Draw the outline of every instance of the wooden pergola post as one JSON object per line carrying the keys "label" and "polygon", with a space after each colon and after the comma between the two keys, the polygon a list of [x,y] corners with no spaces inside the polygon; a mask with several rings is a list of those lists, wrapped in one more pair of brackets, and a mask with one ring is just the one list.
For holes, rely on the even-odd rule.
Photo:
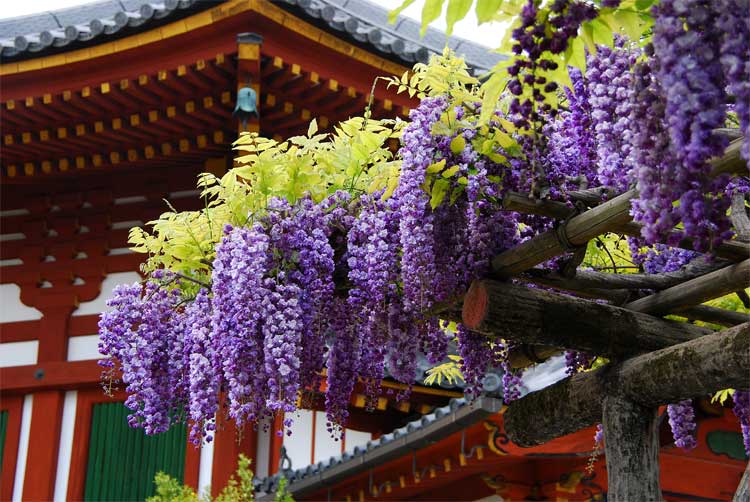
{"label": "wooden pergola post", "polygon": [[259,112],[247,121],[247,127],[243,129],[242,124],[242,120],[238,120],[238,134],[244,132],[260,132],[259,119],[260,110],[261,80],[261,48],[263,41],[263,37],[258,34],[249,32],[237,34],[238,52],[237,85],[238,94],[241,88],[250,86],[256,92],[256,108]]}
{"label": "wooden pergola post", "polygon": [[658,408],[647,408],[613,391],[604,397],[602,414],[605,442],[605,453],[608,477],[608,499],[614,502],[647,501],[655,501],[662,500],[660,484],[658,419]]}

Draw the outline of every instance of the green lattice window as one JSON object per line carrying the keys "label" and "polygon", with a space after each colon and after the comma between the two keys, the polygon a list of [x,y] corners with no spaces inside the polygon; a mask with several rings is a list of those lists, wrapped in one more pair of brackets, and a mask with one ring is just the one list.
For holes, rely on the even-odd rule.
{"label": "green lattice window", "polygon": [[4,411],[0,411],[0,474],[2,470],[5,443],[8,420],[8,416],[9,414],[7,410],[2,410]]}
{"label": "green lattice window", "polygon": [[182,481],[184,473],[186,442],[186,427],[182,425],[174,425],[168,432],[148,437],[141,429],[134,429],[128,426],[127,421],[128,410],[122,403],[104,403],[95,405],[93,409],[88,461],[84,496],[85,500],[107,501],[114,500],[142,500],[154,494],[154,475],[161,470]]}

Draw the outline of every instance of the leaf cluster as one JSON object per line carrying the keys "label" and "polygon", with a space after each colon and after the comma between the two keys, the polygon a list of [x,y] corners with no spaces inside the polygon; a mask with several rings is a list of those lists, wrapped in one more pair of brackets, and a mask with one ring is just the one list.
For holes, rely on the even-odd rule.
{"label": "leaf cluster", "polygon": [[[293,137],[281,142],[261,137],[254,133],[243,133],[233,145],[237,155],[234,167],[221,177],[208,173],[199,174],[198,185],[206,207],[199,211],[178,212],[174,209],[147,223],[152,229],[135,228],[130,231],[129,240],[132,250],[150,255],[142,269],[147,273],[159,268],[166,268],[205,282],[209,279],[216,245],[222,237],[224,225],[242,226],[251,224],[263,215],[271,198],[280,197],[292,203],[302,197],[309,196],[317,202],[338,190],[358,193],[382,191],[387,198],[397,186],[400,169],[400,163],[388,146],[390,139],[399,137],[404,122],[397,120],[379,120],[355,117],[337,125],[332,133],[319,133],[316,121],[312,121],[306,135]],[[195,287],[185,284],[184,288]]]}
{"label": "leaf cluster", "polygon": [[[146,499],[146,502],[254,502],[254,475],[250,467],[252,461],[241,453],[238,458],[238,466],[236,471],[230,478],[225,486],[216,498],[212,498],[209,490],[199,496],[190,486],[184,485],[174,478],[162,472],[158,472],[155,476],[154,482],[156,487],[156,494]],[[278,502],[295,502],[287,488],[287,482],[286,478],[281,478],[274,500]]]}
{"label": "leaf cluster", "polygon": [[[586,71],[586,52],[595,53],[598,45],[613,47],[615,34],[623,35],[635,42],[644,45],[650,40],[650,30],[654,22],[650,10],[656,0],[623,0],[617,8],[601,7],[601,0],[595,0],[599,16],[582,24],[577,37],[571,40],[568,49],[562,54],[543,53],[540,57],[558,63],[555,70],[537,70],[548,82],[556,82],[562,86],[572,87],[569,72],[570,67]],[[425,34],[428,25],[444,16],[447,26],[445,35],[450,36],[456,23],[464,19],[473,7],[479,23],[495,22],[504,24],[505,34],[495,52],[511,56],[500,62],[485,76],[481,85],[482,107],[481,122],[485,123],[491,120],[499,99],[509,79],[507,71],[520,56],[512,53],[512,31],[521,25],[521,10],[528,0],[446,0],[431,0],[427,0],[422,11],[422,24],[421,35]],[[538,7],[537,22],[545,26],[548,33],[553,29],[549,22],[551,0],[535,0]],[[560,97],[557,91],[543,92],[546,102],[556,108]],[[398,14],[415,1],[406,0],[390,13],[390,21],[394,22]],[[402,78],[398,86],[407,86],[407,81]],[[531,90],[525,89],[528,94],[529,99]]]}

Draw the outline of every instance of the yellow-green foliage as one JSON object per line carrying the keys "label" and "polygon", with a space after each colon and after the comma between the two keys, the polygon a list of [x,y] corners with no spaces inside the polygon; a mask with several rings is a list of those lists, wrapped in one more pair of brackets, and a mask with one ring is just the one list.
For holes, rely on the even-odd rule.
{"label": "yellow-green foliage", "polygon": [[460,370],[459,365],[462,357],[455,355],[448,355],[450,361],[439,365],[432,368],[427,371],[427,376],[424,380],[425,384],[430,385],[436,384],[441,384],[444,378],[451,385],[455,385],[460,380],[464,380],[463,376]]}
{"label": "yellow-green foliage", "polygon": [[308,193],[316,202],[339,189],[353,193],[383,190],[388,197],[397,185],[400,165],[387,146],[387,139],[399,136],[403,122],[399,120],[376,120],[357,117],[338,124],[333,133],[318,134],[316,120],[311,122],[307,135],[280,142],[244,132],[234,144],[237,166],[220,178],[208,173],[201,173],[198,183],[205,206],[204,210],[187,212],[169,211],[147,224],[152,227],[150,232],[140,228],[132,229],[128,238],[133,250],[150,255],[143,267],[146,273],[162,267],[205,281],[210,275],[210,265],[214,257],[214,248],[221,238],[225,224],[246,225],[263,214],[271,197],[282,197],[292,203]]}
{"label": "yellow-green foliage", "polygon": [[[145,502],[254,502],[253,472],[250,468],[251,460],[241,453],[238,458],[238,466],[236,472],[230,478],[227,484],[216,498],[212,498],[209,490],[199,497],[191,487],[182,484],[177,480],[162,472],[157,473],[155,477],[156,495],[147,498]],[[286,487],[287,483],[286,478],[281,478],[275,500],[281,502],[295,502]]]}
{"label": "yellow-green foliage", "polygon": [[182,484],[176,479],[162,472],[158,472],[155,476],[156,494],[146,499],[146,502],[198,502],[206,499],[200,498],[191,487]]}
{"label": "yellow-green foliage", "polygon": [[[430,24],[444,15],[449,36],[455,23],[465,18],[473,6],[480,24],[487,22],[505,23],[505,36],[499,42],[498,52],[511,55],[510,59],[498,63],[489,73],[482,85],[482,108],[481,122],[486,124],[492,116],[500,95],[508,81],[507,67],[512,66],[516,57],[511,51],[512,41],[511,36],[513,29],[521,25],[520,13],[527,0],[446,0],[426,0],[422,12],[422,34]],[[541,57],[558,63],[557,70],[539,71],[539,76],[544,76],[548,81],[570,86],[569,66],[585,69],[585,51],[596,52],[596,45],[612,46],[614,34],[626,35],[633,41],[644,43],[650,38],[649,30],[653,23],[649,10],[655,0],[623,0],[617,9],[601,8],[598,17],[583,24],[577,37],[572,40],[568,49],[562,54],[543,53]],[[549,7],[552,2],[548,0],[538,0],[537,22],[549,26],[548,21],[551,12]],[[390,19],[393,23],[397,15],[415,0],[404,0],[401,6],[391,12]],[[556,92],[545,93],[545,101],[554,107],[558,106]],[[530,89],[525,89],[525,93],[530,93]],[[529,94],[522,98],[531,98]]]}

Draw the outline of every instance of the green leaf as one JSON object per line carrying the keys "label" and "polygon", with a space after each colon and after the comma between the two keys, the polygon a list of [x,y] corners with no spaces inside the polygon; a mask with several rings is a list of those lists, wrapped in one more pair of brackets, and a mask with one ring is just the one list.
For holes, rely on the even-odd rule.
{"label": "green leaf", "polygon": [[404,0],[400,6],[395,9],[391,10],[388,14],[388,21],[390,24],[394,24],[401,13],[404,10],[414,3],[415,0]]}
{"label": "green leaf", "polygon": [[516,144],[515,140],[511,136],[506,133],[502,131],[496,130],[494,137],[502,148],[506,150]]}
{"label": "green leaf", "polygon": [[591,23],[593,30],[593,39],[596,44],[605,45],[603,46],[613,47],[614,43],[613,33],[611,27],[602,20],[597,18],[591,21]]}
{"label": "green leaf", "polygon": [[459,134],[451,141],[450,145],[450,149],[453,154],[458,155],[463,151],[466,145],[465,139],[463,135]]}
{"label": "green leaf", "polygon": [[309,125],[307,134],[308,138],[310,138],[318,131],[318,127],[317,122],[315,118],[313,118]]}
{"label": "green leaf", "polygon": [[483,84],[482,88],[483,92],[482,109],[479,122],[482,123],[486,123],[493,116],[501,93],[506,84],[505,71],[499,71],[492,74],[492,76]]}
{"label": "green leaf", "polygon": [[451,37],[455,23],[465,18],[471,7],[473,0],[449,0],[446,12],[446,35]]}
{"label": "green leaf", "polygon": [[422,10],[421,21],[420,38],[425,35],[428,25],[440,17],[442,10],[444,0],[426,0]]}
{"label": "green leaf", "polygon": [[643,11],[650,9],[654,2],[654,0],[636,0],[635,5],[636,9]]}
{"label": "green leaf", "polygon": [[475,10],[479,24],[491,21],[498,12],[504,0],[477,0]]}
{"label": "green leaf", "polygon": [[712,403],[718,400],[722,406],[728,398],[734,394],[734,389],[725,389],[719,391],[715,393],[711,400]]}
{"label": "green leaf", "polygon": [[579,37],[577,37],[572,40],[567,49],[565,55],[567,64],[581,70],[584,74],[586,70],[586,57],[584,41]]}
{"label": "green leaf", "polygon": [[446,163],[446,159],[443,159],[439,161],[431,164],[427,167],[426,172],[430,174],[438,173],[444,169]]}
{"label": "green leaf", "polygon": [[593,36],[593,27],[591,22],[585,22],[582,26],[581,35],[583,42],[584,40],[585,45],[592,54],[594,54],[597,52],[596,43]]}
{"label": "green leaf", "polygon": [[460,169],[460,165],[455,165],[442,172],[441,174],[443,178],[449,178],[453,176]]}
{"label": "green leaf", "polygon": [[460,185],[455,187],[454,187],[451,193],[450,199],[449,202],[450,205],[454,205],[459,196],[465,191],[465,187]]}
{"label": "green leaf", "polygon": [[630,39],[636,42],[638,42],[643,32],[643,24],[640,16],[638,13],[630,11],[619,11],[614,14],[614,18],[617,23],[625,32]]}
{"label": "green leaf", "polygon": [[441,204],[445,197],[450,186],[450,181],[443,179],[439,179],[435,181],[432,187],[430,205],[433,210],[437,208]]}

